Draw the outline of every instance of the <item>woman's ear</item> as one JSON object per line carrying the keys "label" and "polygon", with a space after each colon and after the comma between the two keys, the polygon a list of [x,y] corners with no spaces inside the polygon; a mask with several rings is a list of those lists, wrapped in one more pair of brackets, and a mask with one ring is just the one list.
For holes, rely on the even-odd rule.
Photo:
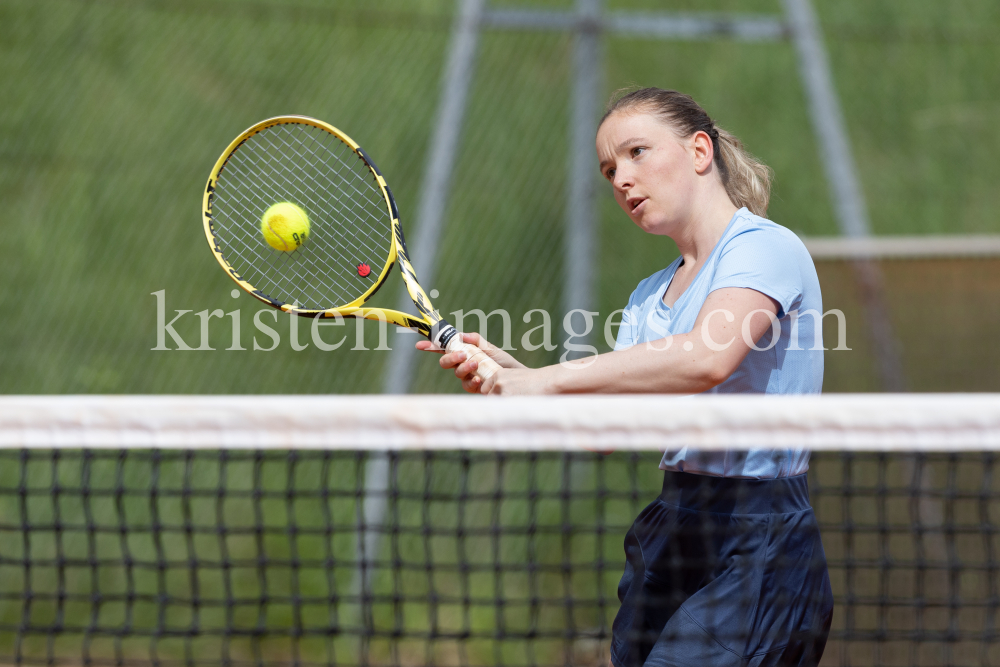
{"label": "woman's ear", "polygon": [[692,137],[694,156],[694,166],[696,171],[699,175],[703,174],[711,167],[714,157],[714,149],[712,141],[708,134],[703,131],[698,131]]}

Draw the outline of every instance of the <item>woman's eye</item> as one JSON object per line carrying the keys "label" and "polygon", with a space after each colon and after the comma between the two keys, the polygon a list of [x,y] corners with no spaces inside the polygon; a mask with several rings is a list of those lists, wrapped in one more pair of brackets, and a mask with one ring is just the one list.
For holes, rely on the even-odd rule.
{"label": "woman's eye", "polygon": [[640,147],[636,147],[631,150],[632,157],[637,157],[641,152],[645,150],[645,148]]}
{"label": "woman's eye", "polygon": [[609,180],[613,179],[613,178],[615,174],[615,169],[609,169],[606,173],[606,178]]}

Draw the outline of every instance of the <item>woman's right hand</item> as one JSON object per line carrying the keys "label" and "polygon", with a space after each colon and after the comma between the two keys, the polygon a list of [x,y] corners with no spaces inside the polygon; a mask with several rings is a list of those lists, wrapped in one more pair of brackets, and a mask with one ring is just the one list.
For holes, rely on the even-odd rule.
{"label": "woman's right hand", "polygon": [[[470,393],[478,394],[483,384],[475,374],[478,364],[468,361],[464,352],[445,353],[436,347],[429,341],[424,340],[416,343],[416,349],[435,352],[442,355],[438,364],[445,369],[454,369],[455,376],[460,379],[464,390]],[[503,368],[517,369],[526,367],[515,359],[505,351],[494,346],[476,332],[461,334],[464,342],[478,347]]]}

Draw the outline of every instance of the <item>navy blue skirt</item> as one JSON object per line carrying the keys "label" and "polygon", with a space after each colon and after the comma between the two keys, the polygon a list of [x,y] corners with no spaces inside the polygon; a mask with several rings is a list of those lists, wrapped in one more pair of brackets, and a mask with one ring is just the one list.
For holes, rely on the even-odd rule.
{"label": "navy blue skirt", "polygon": [[614,667],[663,666],[811,666],[819,664],[829,632],[833,607],[832,592],[816,519],[809,503],[806,475],[772,480],[750,480],[666,472],[662,494],[639,514],[625,538],[626,567],[617,592],[622,604],[614,623],[611,656]]}

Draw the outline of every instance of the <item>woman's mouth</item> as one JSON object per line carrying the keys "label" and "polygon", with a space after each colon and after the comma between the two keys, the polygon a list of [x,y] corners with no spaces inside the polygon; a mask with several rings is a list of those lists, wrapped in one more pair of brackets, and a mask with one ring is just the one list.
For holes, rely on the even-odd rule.
{"label": "woman's mouth", "polygon": [[646,198],[637,198],[627,202],[630,208],[630,212],[633,214],[639,213],[644,207],[644,205],[647,200]]}

